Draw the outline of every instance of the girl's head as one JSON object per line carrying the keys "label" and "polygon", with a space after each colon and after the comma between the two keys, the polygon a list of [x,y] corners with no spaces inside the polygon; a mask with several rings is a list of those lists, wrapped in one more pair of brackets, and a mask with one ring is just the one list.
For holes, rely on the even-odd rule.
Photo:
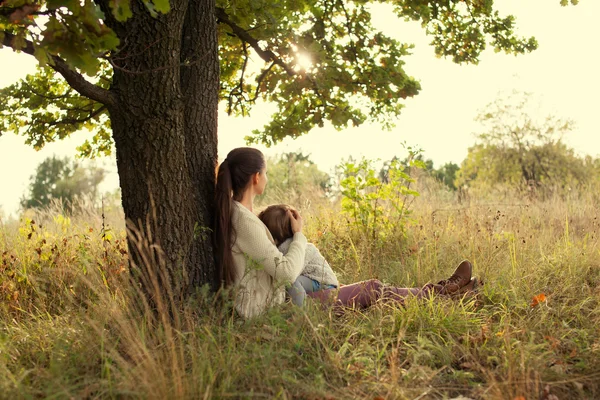
{"label": "girl's head", "polygon": [[262,194],[268,181],[266,173],[266,162],[262,152],[253,148],[244,147],[231,150],[218,168],[217,175],[215,203],[216,201],[216,214],[214,234],[216,253],[216,260],[220,274],[221,281],[226,285],[233,284],[235,277],[235,271],[233,261],[232,247],[235,233],[231,221],[231,209],[233,200],[241,201],[245,193],[250,190],[252,194]]}
{"label": "girl's head", "polygon": [[293,237],[293,233],[291,225],[290,215],[289,210],[296,210],[289,205],[283,204],[278,204],[274,205],[270,205],[258,215],[259,219],[266,225],[277,245],[279,245],[287,239]]}

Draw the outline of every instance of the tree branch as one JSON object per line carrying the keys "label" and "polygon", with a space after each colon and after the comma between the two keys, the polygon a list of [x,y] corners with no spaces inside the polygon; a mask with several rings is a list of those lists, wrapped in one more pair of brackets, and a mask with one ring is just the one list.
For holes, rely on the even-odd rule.
{"label": "tree branch", "polygon": [[291,67],[280,58],[275,55],[271,50],[263,50],[258,43],[258,40],[251,36],[248,31],[233,22],[222,7],[216,7],[216,14],[218,21],[223,23],[230,27],[236,36],[243,41],[251,45],[258,55],[266,62],[272,62],[281,67],[286,71],[288,75],[292,76],[298,74]]}
{"label": "tree branch", "polygon": [[[60,57],[52,55],[50,67],[53,68],[56,72],[60,73],[70,86],[83,96],[87,97],[108,106],[112,106],[116,105],[116,99],[112,93],[105,89],[91,83],[86,80],[82,75],[70,68],[68,64]],[[4,32],[4,37],[1,45],[13,48],[12,43],[16,36],[8,32]],[[25,46],[19,50],[30,55],[34,55],[34,47],[31,41],[25,40]]]}
{"label": "tree branch", "polygon": [[103,105],[96,110],[90,113],[90,115],[83,118],[74,119],[76,118],[68,119],[63,119],[56,121],[52,121],[47,123],[48,126],[65,125],[65,124],[69,125],[73,125],[86,122],[92,119],[100,114],[106,110],[106,107],[107,106]]}
{"label": "tree branch", "polygon": [[273,67],[276,64],[272,62],[267,69],[263,69],[261,73],[257,79],[257,85],[255,90],[254,97],[249,101],[254,102],[258,99],[260,88],[264,80],[269,72]]}
{"label": "tree branch", "polygon": [[356,45],[352,36],[354,35],[354,34],[351,23],[351,18],[347,10],[344,5],[344,0],[342,0],[338,2],[341,8],[345,15],[346,19],[346,23],[345,23],[348,33],[348,37],[350,40],[350,46],[352,50],[354,58],[352,61],[356,63],[359,57],[358,56]]}
{"label": "tree branch", "polygon": [[[236,108],[241,102],[240,97],[246,100],[244,97],[244,81],[247,65],[249,58],[246,42],[242,42],[243,54],[244,60],[241,71],[239,83],[233,88],[231,90],[228,96],[227,114],[230,115],[232,114],[234,108]],[[241,104],[242,110],[242,115],[244,115],[245,109],[243,103]],[[238,97],[236,100],[235,105],[233,105],[233,101],[234,95]]]}
{"label": "tree branch", "polygon": [[53,96],[40,93],[34,89],[35,88],[26,81],[21,82],[25,85],[30,92],[39,97],[41,97],[48,100],[60,100],[65,99],[70,97],[71,91],[72,88],[70,88],[62,95]]}

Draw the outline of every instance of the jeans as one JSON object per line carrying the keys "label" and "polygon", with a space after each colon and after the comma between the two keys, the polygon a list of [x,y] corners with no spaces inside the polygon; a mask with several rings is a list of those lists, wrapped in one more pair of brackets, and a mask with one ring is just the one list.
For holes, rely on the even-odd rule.
{"label": "jeans", "polygon": [[300,275],[296,280],[286,291],[291,300],[293,304],[298,306],[302,306],[306,297],[307,293],[312,293],[317,292],[322,290],[326,290],[335,289],[336,286],[327,284],[323,285],[319,282],[305,276]]}

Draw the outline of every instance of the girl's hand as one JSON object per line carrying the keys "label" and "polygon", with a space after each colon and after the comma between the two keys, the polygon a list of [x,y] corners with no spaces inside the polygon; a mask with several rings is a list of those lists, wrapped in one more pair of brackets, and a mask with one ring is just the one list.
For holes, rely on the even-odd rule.
{"label": "girl's hand", "polygon": [[293,233],[302,232],[303,222],[303,220],[300,214],[295,210],[288,210],[289,216],[290,216],[291,228]]}

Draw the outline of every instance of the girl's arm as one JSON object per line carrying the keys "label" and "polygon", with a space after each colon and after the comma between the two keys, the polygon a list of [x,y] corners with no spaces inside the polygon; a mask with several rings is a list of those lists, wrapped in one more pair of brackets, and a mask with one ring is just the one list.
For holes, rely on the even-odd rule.
{"label": "girl's arm", "polygon": [[322,283],[339,286],[339,282],[335,273],[329,264],[314,244],[308,242],[307,247],[307,253],[305,263],[305,268],[303,274],[307,274],[312,278]]}

